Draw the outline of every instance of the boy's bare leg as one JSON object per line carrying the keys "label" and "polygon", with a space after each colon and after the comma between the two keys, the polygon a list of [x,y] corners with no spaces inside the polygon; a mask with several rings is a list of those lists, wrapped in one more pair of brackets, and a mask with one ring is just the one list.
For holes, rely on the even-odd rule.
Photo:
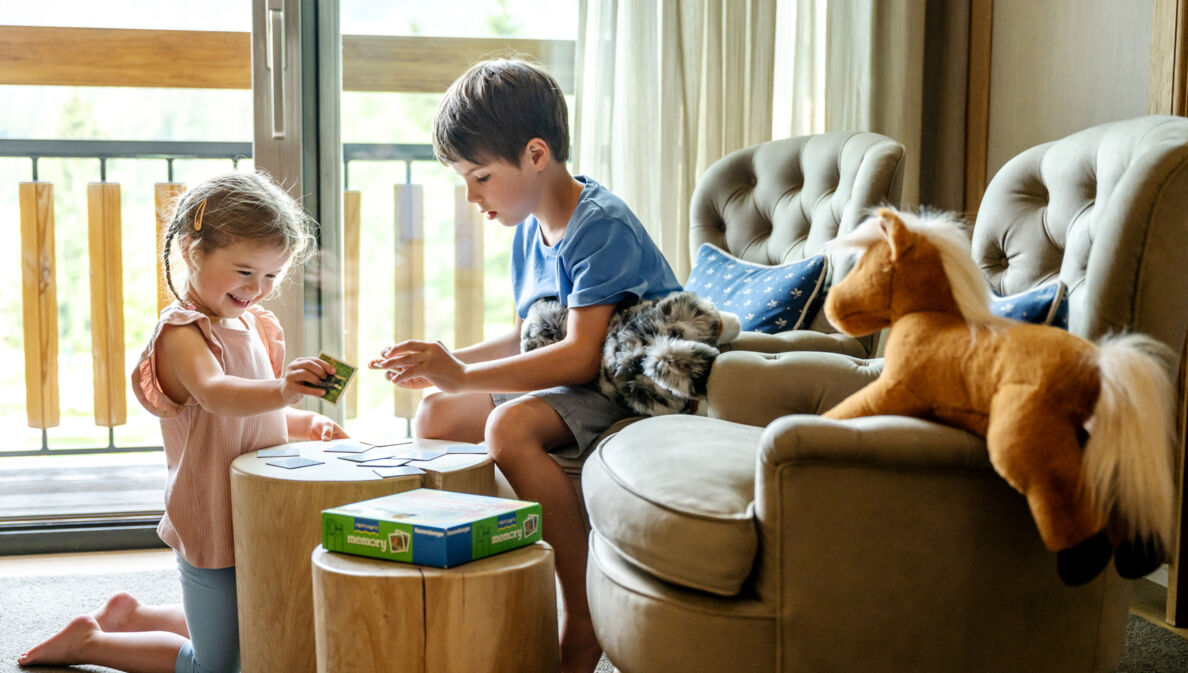
{"label": "boy's bare leg", "polygon": [[176,658],[186,639],[175,633],[156,631],[129,633],[106,633],[92,615],[83,615],[75,618],[60,632],[18,657],[18,665],[59,665],[90,664],[104,666],[131,673],[171,673],[175,670]]}
{"label": "boy's bare leg", "polygon": [[565,472],[546,452],[551,449],[573,441],[573,435],[558,414],[546,403],[536,397],[526,396],[502,405],[491,413],[487,426],[486,441],[491,455],[520,498],[538,502],[542,505],[542,536],[554,548],[556,568],[565,608],[560,644],[562,671],[566,673],[590,673],[597,665],[601,652],[594,633],[586,595],[586,561],[588,544],[578,498]]}
{"label": "boy's bare leg", "polygon": [[132,596],[124,591],[112,596],[102,608],[95,612],[93,616],[101,629],[106,632],[168,631],[188,638],[189,634],[182,605],[176,604],[146,606],[141,604]]}
{"label": "boy's bare leg", "polygon": [[425,397],[419,405],[412,425],[414,437],[426,439],[439,439],[463,442],[479,443],[484,440],[487,418],[495,407],[489,393],[435,393]]}

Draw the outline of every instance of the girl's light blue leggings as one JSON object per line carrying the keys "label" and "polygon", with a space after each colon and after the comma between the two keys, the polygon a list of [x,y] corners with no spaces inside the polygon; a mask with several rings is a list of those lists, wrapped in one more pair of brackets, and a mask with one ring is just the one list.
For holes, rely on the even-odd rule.
{"label": "girl's light blue leggings", "polygon": [[175,666],[176,673],[238,673],[240,669],[240,656],[236,591],[235,568],[204,569],[191,566],[178,553],[177,557],[182,589],[183,608],[191,639],[179,651]]}

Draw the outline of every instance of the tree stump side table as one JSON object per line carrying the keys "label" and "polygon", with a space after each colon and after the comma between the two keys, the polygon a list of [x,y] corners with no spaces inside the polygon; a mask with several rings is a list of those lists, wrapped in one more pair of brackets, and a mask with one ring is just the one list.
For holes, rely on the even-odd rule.
{"label": "tree stump side table", "polygon": [[559,670],[558,627],[553,551],[545,542],[538,543],[447,569],[338,554],[317,546],[311,556],[318,673],[555,673]]}
{"label": "tree stump side table", "polygon": [[[316,667],[309,550],[321,542],[321,510],[345,504],[424,487],[494,496],[494,466],[488,455],[450,454],[431,461],[410,463],[425,470],[425,474],[382,478],[369,469],[337,457],[344,454],[322,451],[327,444],[320,442],[298,442],[287,445],[299,448],[301,456],[322,460],[325,464],[290,470],[268,464],[254,452],[233,460],[230,471],[242,672],[247,673],[313,673]],[[414,447],[428,449],[461,443],[418,439]]]}

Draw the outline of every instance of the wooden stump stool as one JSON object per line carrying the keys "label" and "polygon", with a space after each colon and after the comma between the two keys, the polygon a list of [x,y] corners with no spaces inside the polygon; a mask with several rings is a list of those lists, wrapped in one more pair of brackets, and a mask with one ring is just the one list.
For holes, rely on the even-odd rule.
{"label": "wooden stump stool", "polygon": [[558,629],[553,550],[541,542],[447,569],[385,561],[329,552],[319,545],[312,552],[314,611],[318,673],[555,673],[559,668]]}
{"label": "wooden stump stool", "polygon": [[[323,460],[324,464],[291,470],[271,465],[253,452],[231,462],[231,485],[242,673],[312,673],[315,669],[314,633],[309,550],[321,542],[321,510],[423,487],[494,496],[494,466],[488,455],[450,454],[431,461],[411,463],[426,472],[422,475],[381,478],[373,471],[337,457],[344,454],[323,451],[327,444],[320,442],[299,442],[288,445],[299,449],[301,456]],[[417,439],[416,448],[438,448],[461,443]]]}

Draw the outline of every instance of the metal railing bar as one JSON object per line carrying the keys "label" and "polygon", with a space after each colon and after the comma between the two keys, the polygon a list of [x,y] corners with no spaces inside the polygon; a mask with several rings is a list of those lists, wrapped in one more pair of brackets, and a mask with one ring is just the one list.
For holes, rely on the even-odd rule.
{"label": "metal railing bar", "polygon": [[145,452],[161,451],[163,446],[138,446],[130,447],[118,446],[114,448],[109,447],[66,449],[53,449],[45,448],[33,450],[7,451],[0,452],[0,459],[8,457],[40,457],[60,455],[77,455]]}
{"label": "metal railing bar", "polygon": [[[101,160],[120,158],[154,158],[165,159],[171,163],[173,159],[184,158],[239,160],[252,157],[252,144],[248,142],[208,141],[148,141],[92,140],[18,139],[0,139],[0,157],[28,157],[33,159],[36,173],[36,161],[41,158],[97,158]],[[436,161],[431,144],[400,143],[345,143],[343,147],[344,161]]]}
{"label": "metal railing bar", "polygon": [[251,157],[252,149],[250,142],[200,141],[148,141],[92,140],[12,139],[0,139],[0,156],[47,158],[97,158],[101,159],[124,158],[190,158],[229,159]]}
{"label": "metal railing bar", "polygon": [[394,160],[403,161],[435,161],[436,157],[430,144],[393,143],[347,143],[343,145],[344,151],[344,160],[349,161],[390,161]]}

